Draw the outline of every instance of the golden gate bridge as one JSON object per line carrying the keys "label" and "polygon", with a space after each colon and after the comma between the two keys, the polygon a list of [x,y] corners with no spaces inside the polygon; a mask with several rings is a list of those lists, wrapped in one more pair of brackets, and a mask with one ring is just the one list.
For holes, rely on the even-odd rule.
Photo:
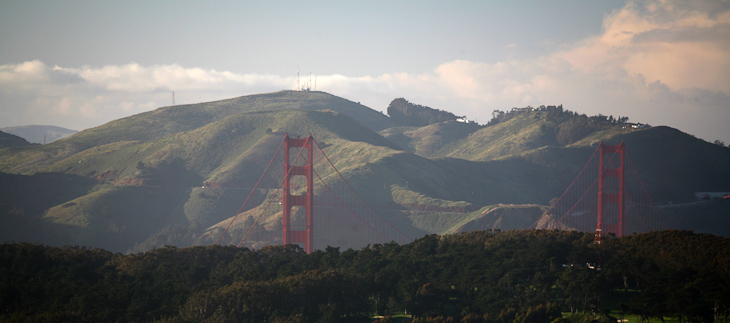
{"label": "golden gate bridge", "polygon": [[[367,191],[365,197],[358,193],[337,168],[353,172],[345,157],[337,166],[324,152],[321,146],[312,136],[292,138],[287,134],[279,145],[271,160],[238,211],[225,226],[212,233],[218,236],[214,244],[234,244],[255,249],[278,244],[301,244],[307,253],[331,246],[353,248],[360,248],[373,244],[393,242],[404,244],[414,239],[405,232],[406,225],[397,223],[407,220],[395,209],[375,209],[365,200],[377,198],[377,193]],[[623,144],[612,146],[601,143],[568,189],[530,228],[535,229],[554,229],[596,232],[596,241],[600,242],[601,236],[608,234],[620,236],[633,232],[646,232],[665,229],[658,210],[649,196]],[[358,152],[338,151],[341,156]]]}

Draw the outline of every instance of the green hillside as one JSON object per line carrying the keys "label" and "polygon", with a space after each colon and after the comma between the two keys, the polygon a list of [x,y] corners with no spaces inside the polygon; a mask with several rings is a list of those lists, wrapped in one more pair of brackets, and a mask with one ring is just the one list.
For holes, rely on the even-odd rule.
{"label": "green hillside", "polygon": [[434,157],[448,157],[479,161],[493,160],[519,154],[544,147],[558,147],[570,145],[578,141],[592,139],[590,142],[600,143],[600,139],[617,133],[630,133],[634,129],[599,115],[591,117],[576,114],[570,111],[563,111],[561,106],[512,112],[512,116],[507,120],[484,127],[464,138],[443,147]]}
{"label": "green hillside", "polygon": [[205,103],[164,107],[151,111],[116,120],[95,128],[84,130],[70,137],[43,146],[44,148],[14,154],[11,168],[5,167],[0,160],[0,171],[15,173],[33,173],[39,170],[35,168],[26,168],[28,162],[42,160],[46,163],[53,162],[90,148],[117,142],[138,141],[146,142],[163,138],[176,134],[190,131],[241,113],[272,111],[305,110],[329,110],[347,115],[373,130],[378,131],[389,127],[394,124],[383,114],[359,104],[321,92],[282,91],[273,93],[247,96]]}
{"label": "green hillside", "polygon": [[483,127],[474,123],[466,123],[451,121],[436,123],[421,127],[396,127],[380,131],[381,135],[414,153],[429,158],[455,158],[476,161],[488,161],[520,154],[545,147],[563,147],[570,146],[579,147],[599,143],[602,139],[625,133],[630,133],[637,130],[627,126],[625,118],[621,122],[600,115],[590,117],[565,110],[560,107],[547,107],[515,109]]}
{"label": "green hillside", "polygon": [[90,144],[111,139],[109,135],[117,136],[117,140],[144,140],[157,139],[177,133],[192,130],[240,113],[271,111],[298,110],[330,110],[348,115],[374,130],[381,130],[392,125],[388,118],[380,113],[357,103],[321,92],[310,92],[282,91],[273,93],[246,96],[206,103],[163,107],[156,110],[117,120],[96,128],[84,131],[74,137],[74,142],[83,142]]}
{"label": "green hillside", "polygon": [[[286,134],[306,137],[310,132],[345,179],[366,201],[383,209],[383,216],[414,238],[429,233],[449,233],[482,229],[518,229],[532,224],[546,206],[569,186],[601,141],[614,145],[623,141],[650,194],[658,205],[693,201],[695,191],[730,191],[730,150],[667,127],[634,129],[605,116],[588,117],[554,107],[512,110],[484,126],[453,121],[439,122],[423,127],[398,127],[385,115],[353,102],[321,92],[284,91],[199,104],[167,107],[117,120],[45,145],[0,148],[0,175],[7,177],[0,189],[13,193],[16,185],[22,193],[0,195],[0,219],[17,230],[4,230],[2,240],[32,236],[32,241],[56,244],[77,244],[98,246],[117,251],[142,251],[165,244],[188,246],[197,243],[207,244],[236,215],[248,191],[258,180]],[[273,228],[280,224],[280,212],[269,212],[260,223]],[[322,174],[329,186],[345,186],[338,174]],[[718,226],[697,220],[702,225],[691,229],[708,232]],[[314,186],[316,195],[328,192],[318,181]],[[713,218],[724,207],[708,209],[707,218]],[[260,191],[255,196],[261,204],[270,192]],[[77,185],[68,190],[59,177]],[[252,219],[254,212],[245,209],[242,217]],[[673,213],[678,217],[693,213],[685,211]]]}
{"label": "green hillside", "polygon": [[440,156],[479,161],[486,161],[531,150],[550,145],[554,146],[558,144],[554,139],[554,122],[548,121],[541,112],[522,113],[511,120],[496,125],[483,128],[469,136],[442,149]]}
{"label": "green hillside", "polygon": [[385,137],[402,147],[419,155],[427,158],[433,156],[444,155],[445,153],[441,151],[450,146],[452,142],[464,139],[481,128],[480,126],[474,123],[465,123],[454,121],[448,121],[428,125],[423,127],[396,127],[384,130],[379,133]]}

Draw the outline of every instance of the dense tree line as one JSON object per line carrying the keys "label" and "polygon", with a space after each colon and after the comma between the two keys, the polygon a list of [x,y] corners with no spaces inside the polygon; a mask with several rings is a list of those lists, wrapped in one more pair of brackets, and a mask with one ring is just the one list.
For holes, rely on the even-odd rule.
{"label": "dense tree line", "polygon": [[[577,232],[539,231],[483,231],[444,236],[430,235],[403,246],[394,243],[375,245],[360,250],[329,248],[307,255],[296,245],[269,247],[256,251],[228,246],[216,246],[183,248],[165,247],[142,253],[126,255],[95,249],[75,247],[51,247],[22,243],[0,244],[0,321],[54,322],[145,321],[174,322],[393,322],[392,315],[406,313],[413,316],[412,322],[513,322],[610,321],[609,311],[639,315],[645,319],[675,317],[687,322],[708,322],[726,320],[730,298],[730,239],[682,231],[668,231],[604,239],[601,244],[593,244],[593,235]],[[574,313],[569,319],[562,319],[561,311]]]}
{"label": "dense tree line", "polygon": [[397,98],[392,101],[387,108],[387,112],[391,119],[402,125],[421,127],[436,123],[452,120],[457,120],[459,117],[447,111],[435,109],[425,106],[413,104],[402,98]]}

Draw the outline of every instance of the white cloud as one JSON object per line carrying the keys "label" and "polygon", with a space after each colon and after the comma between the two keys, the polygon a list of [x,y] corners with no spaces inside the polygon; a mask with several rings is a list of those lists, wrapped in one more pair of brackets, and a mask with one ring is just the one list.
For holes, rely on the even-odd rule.
{"label": "white cloud", "polygon": [[48,78],[45,64],[38,60],[31,61],[28,61],[21,64],[13,65],[5,65],[0,67],[0,82],[6,82],[15,79],[19,79],[25,82],[40,82],[44,81]]}
{"label": "white cloud", "polygon": [[186,68],[175,64],[171,65],[140,66],[137,62],[125,65],[119,66],[110,65],[99,68],[87,66],[80,68],[72,68],[54,67],[54,71],[65,74],[79,77],[92,87],[108,91],[136,93],[182,91],[230,91],[242,86],[252,86],[264,83],[281,86],[285,81],[277,76],[265,75],[241,75],[225,71],[221,72],[214,70],[206,70],[199,68]]}
{"label": "white cloud", "polygon": [[608,15],[604,21],[602,34],[584,41],[577,45],[574,49],[556,54],[567,61],[575,68],[587,73],[600,73],[606,69],[621,68],[633,76],[642,76],[648,83],[658,81],[669,86],[673,91],[693,87],[719,91],[730,92],[730,62],[730,12],[726,1],[724,6],[714,6],[719,1],[658,1],[636,2],[632,1],[620,10]]}
{"label": "white cloud", "polygon": [[293,87],[293,79],[271,75],[249,75],[169,65],[142,66],[135,63],[117,66],[111,65],[100,67],[87,66],[76,68],[55,66],[51,68],[41,61],[35,60],[21,63],[0,66],[0,126],[31,124],[52,124],[77,129],[91,127],[122,117],[171,104],[171,92],[176,91],[176,103],[181,104],[216,100],[248,94],[275,91]]}
{"label": "white cloud", "polygon": [[60,115],[68,115],[70,111],[71,107],[71,102],[70,98],[66,97],[62,97],[58,103],[54,105],[53,104],[52,110],[56,113]]}

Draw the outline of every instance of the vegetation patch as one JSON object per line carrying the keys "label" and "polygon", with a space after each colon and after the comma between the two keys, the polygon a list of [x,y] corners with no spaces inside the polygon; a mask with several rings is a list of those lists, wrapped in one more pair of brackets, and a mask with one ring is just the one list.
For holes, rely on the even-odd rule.
{"label": "vegetation patch", "polygon": [[567,231],[507,231],[490,230],[446,235],[428,235],[403,246],[394,243],[372,245],[359,250],[328,247],[308,254],[296,245],[266,247],[259,250],[221,246],[178,248],[168,246],[141,253],[124,255],[103,250],[79,247],[52,247],[23,243],[0,244],[0,288],[7,297],[0,297],[1,321],[64,321],[87,322],[132,321],[171,322],[277,321],[292,322],[396,322],[404,319],[410,322],[615,322],[705,322],[727,320],[730,303],[725,286],[730,283],[724,270],[730,266],[730,255],[727,238],[681,231],[666,231],[604,239],[601,244],[595,244],[593,234]]}

